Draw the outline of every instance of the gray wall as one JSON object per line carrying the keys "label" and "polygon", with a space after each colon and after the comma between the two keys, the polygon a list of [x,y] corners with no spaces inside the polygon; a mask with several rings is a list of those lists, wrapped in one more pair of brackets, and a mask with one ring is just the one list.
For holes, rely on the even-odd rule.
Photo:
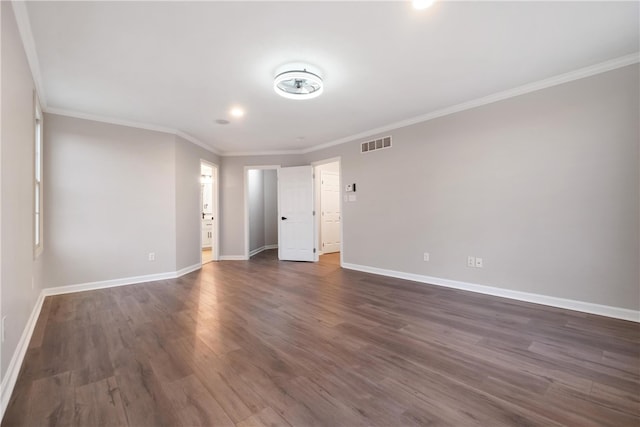
{"label": "gray wall", "polygon": [[175,137],[175,168],[176,214],[176,269],[179,270],[199,263],[201,252],[201,215],[202,211],[200,205],[201,180],[200,163],[202,159],[218,166],[220,161],[218,156],[179,137]]}
{"label": "gray wall", "polygon": [[[44,257],[47,287],[53,287],[176,271],[200,263],[200,159],[206,160],[214,164],[220,163],[218,156],[179,137],[169,134],[62,116],[47,114],[45,137],[45,177],[47,184],[45,195],[45,228],[48,232],[48,249]],[[155,252],[155,261],[150,262],[147,255],[151,252]]]}
{"label": "gray wall", "polygon": [[[343,204],[344,262],[474,283],[636,310],[640,309],[640,258],[639,75],[638,64],[385,133],[393,136],[393,148],[360,155],[360,140],[305,155],[306,162],[340,156],[344,183],[357,183],[357,201]],[[483,257],[484,269],[466,267],[467,255]],[[430,252],[431,262],[422,261],[422,252]]]}
{"label": "gray wall", "polygon": [[[47,249],[44,259],[48,287],[60,286],[176,271],[176,186],[175,135],[55,115],[47,114],[45,140],[45,178],[47,182],[45,197],[45,228],[48,232]],[[148,261],[149,252],[155,252],[155,262]]]}
{"label": "gray wall", "polygon": [[278,223],[277,200],[277,170],[263,170],[264,198],[264,237],[266,246],[278,245]]}
{"label": "gray wall", "polygon": [[[0,345],[0,378],[4,378],[10,361],[42,287],[41,257],[34,261],[33,235],[34,105],[34,85],[18,31],[11,3],[3,1],[0,5],[1,25],[1,97],[0,196],[0,317],[6,316],[5,342]],[[43,241],[46,253],[48,235],[46,228]]]}
{"label": "gray wall", "polygon": [[247,170],[247,196],[249,220],[249,252],[261,248],[265,245],[265,234],[264,203],[264,194],[263,171],[256,169]]}
{"label": "gray wall", "polygon": [[221,157],[220,182],[221,256],[243,257],[245,252],[244,219],[244,180],[245,166],[263,166],[267,165],[292,166],[297,166],[305,164],[302,155],[272,155],[268,156],[249,156]]}

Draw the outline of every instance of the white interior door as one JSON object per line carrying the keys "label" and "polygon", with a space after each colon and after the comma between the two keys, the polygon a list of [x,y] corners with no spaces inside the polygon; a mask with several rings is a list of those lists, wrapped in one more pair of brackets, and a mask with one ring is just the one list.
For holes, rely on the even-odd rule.
{"label": "white interior door", "polygon": [[340,252],[340,221],[341,217],[340,208],[340,191],[339,174],[335,172],[321,171],[321,237],[322,253]]}
{"label": "white interior door", "polygon": [[303,261],[315,261],[314,236],[313,195],[313,170],[310,166],[303,166],[278,169],[278,237],[278,254],[280,260]]}

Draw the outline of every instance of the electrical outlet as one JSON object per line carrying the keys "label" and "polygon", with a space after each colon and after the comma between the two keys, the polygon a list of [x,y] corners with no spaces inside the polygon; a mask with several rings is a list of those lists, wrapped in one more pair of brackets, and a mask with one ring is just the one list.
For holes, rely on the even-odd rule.
{"label": "electrical outlet", "polygon": [[483,266],[483,262],[482,258],[478,257],[476,257],[475,262],[475,267],[478,268],[482,268]]}
{"label": "electrical outlet", "polygon": [[425,262],[429,261],[430,257],[429,253],[427,252],[426,251],[423,255],[423,259]]}
{"label": "electrical outlet", "polygon": [[471,256],[468,256],[467,265],[469,267],[475,267],[476,265],[476,261],[475,257]]}
{"label": "electrical outlet", "polygon": [[4,342],[5,340],[5,324],[6,316],[3,316],[1,321],[0,330],[0,342]]}
{"label": "electrical outlet", "polygon": [[155,254],[154,252],[150,252],[148,256],[148,260],[151,261],[155,261]]}

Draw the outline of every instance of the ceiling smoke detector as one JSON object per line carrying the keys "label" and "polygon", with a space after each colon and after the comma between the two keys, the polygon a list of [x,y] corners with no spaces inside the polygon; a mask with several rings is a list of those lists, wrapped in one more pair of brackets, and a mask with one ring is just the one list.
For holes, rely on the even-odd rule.
{"label": "ceiling smoke detector", "polygon": [[283,72],[277,75],[274,80],[274,91],[285,98],[299,100],[315,98],[323,92],[323,83],[322,78],[318,75],[308,71],[306,68],[301,70],[292,70]]}

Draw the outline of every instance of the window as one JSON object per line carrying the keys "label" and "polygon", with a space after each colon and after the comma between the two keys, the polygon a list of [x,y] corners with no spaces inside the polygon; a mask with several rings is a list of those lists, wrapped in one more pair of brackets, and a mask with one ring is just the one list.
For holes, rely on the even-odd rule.
{"label": "window", "polygon": [[34,111],[34,217],[34,253],[35,257],[39,256],[43,249],[43,219],[42,215],[43,197],[42,184],[43,170],[43,117],[38,97],[34,95],[34,102],[35,106]]}

